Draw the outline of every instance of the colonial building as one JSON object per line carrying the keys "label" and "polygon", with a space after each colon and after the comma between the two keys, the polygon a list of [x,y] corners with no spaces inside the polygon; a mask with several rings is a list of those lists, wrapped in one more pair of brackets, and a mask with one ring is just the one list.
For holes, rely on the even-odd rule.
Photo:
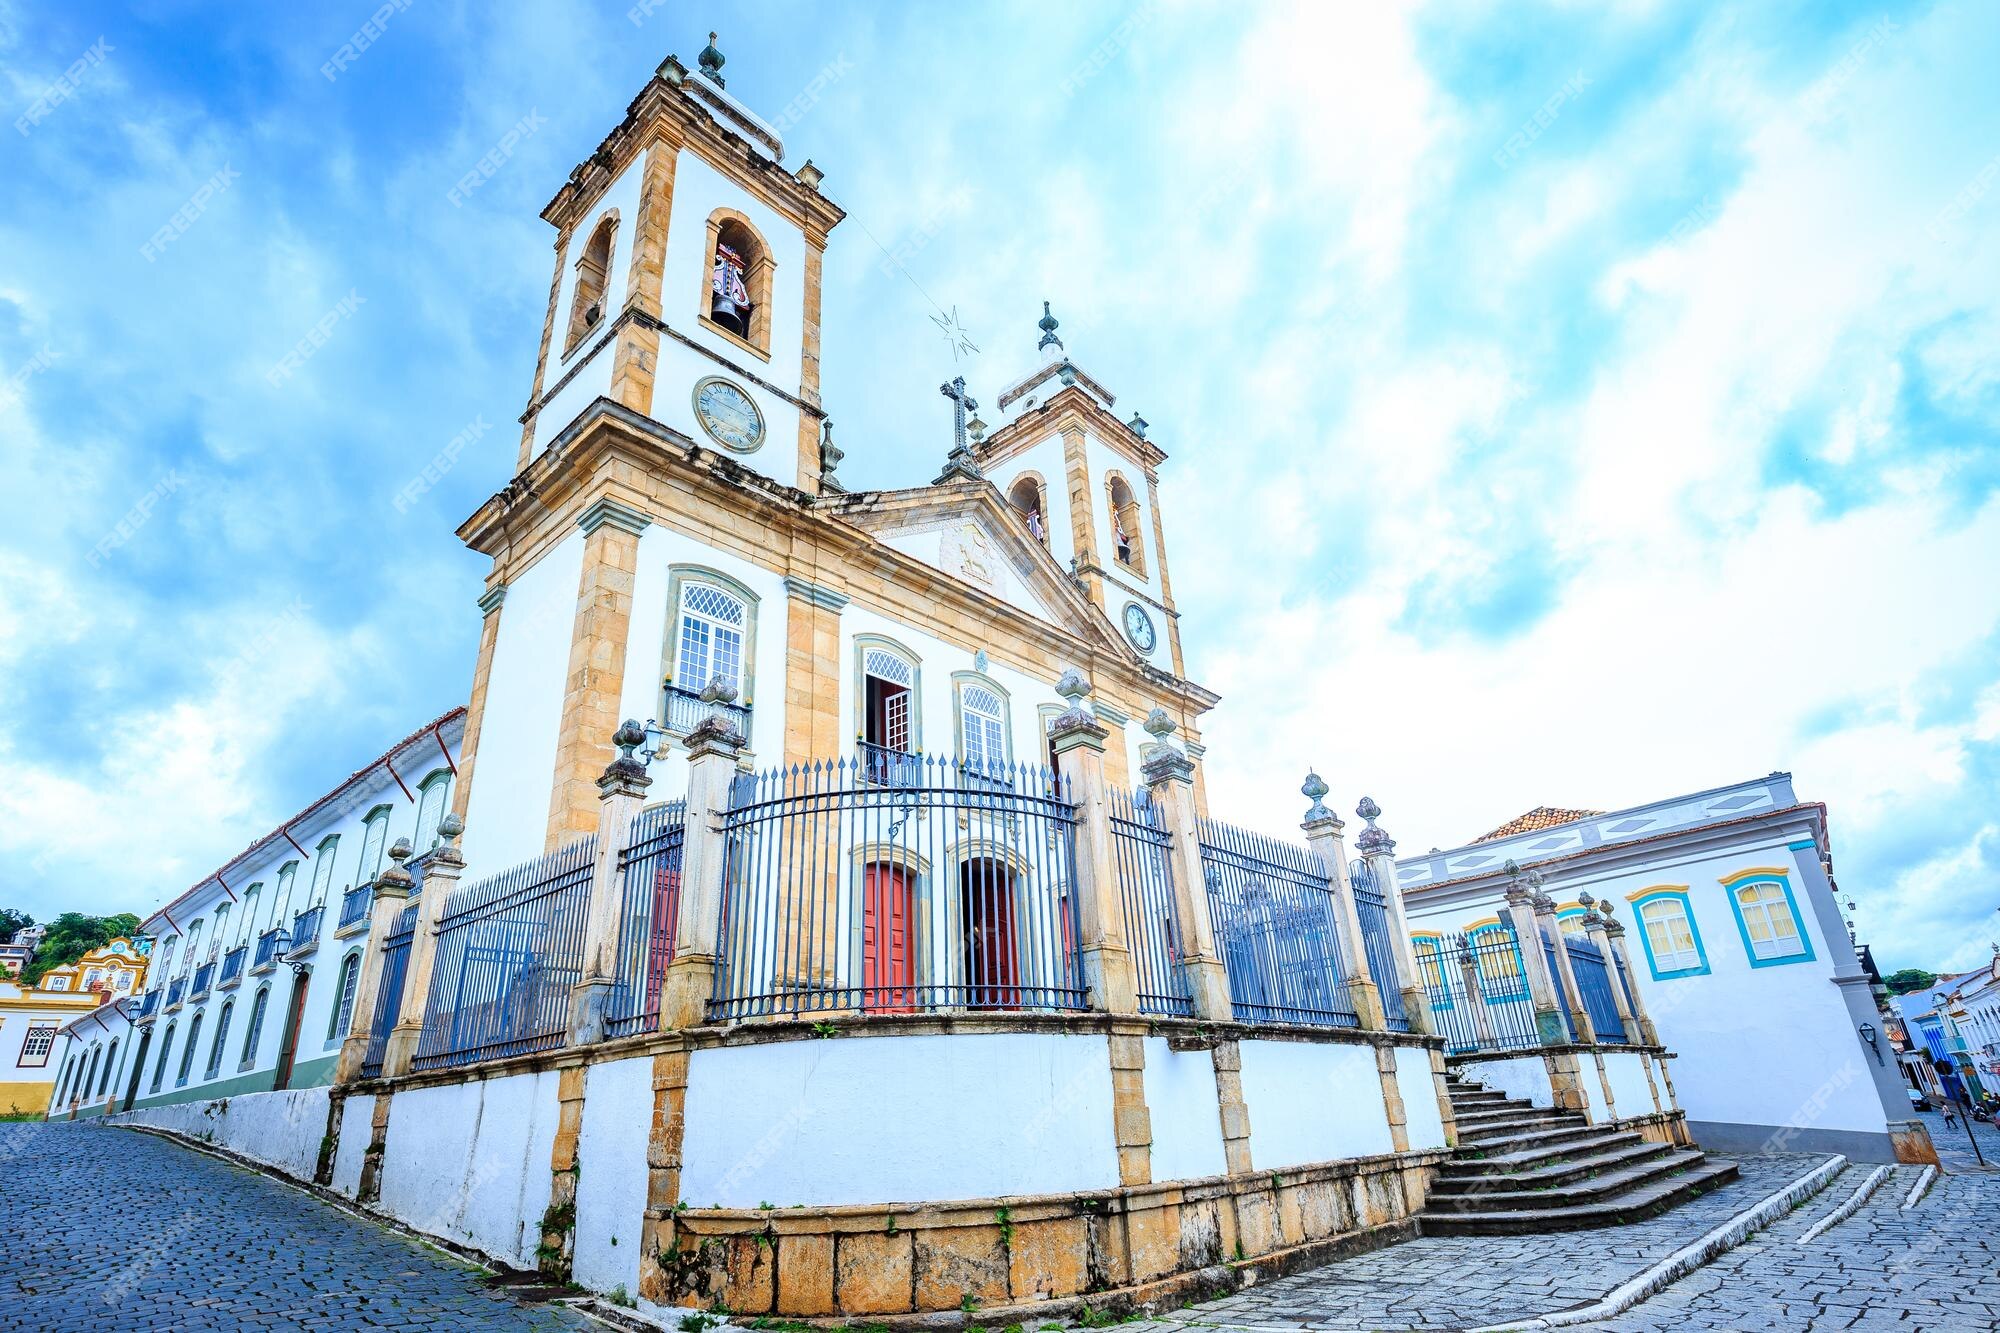
{"label": "colonial building", "polygon": [[1880,1015],[1836,899],[1825,806],[1797,798],[1789,774],[1774,775],[1612,812],[1541,807],[1461,847],[1402,858],[1397,865],[1418,953],[1443,1027],[1450,1024],[1460,957],[1478,954],[1479,1004],[1497,1014],[1518,986],[1520,962],[1487,946],[1505,930],[1505,891],[1526,882],[1546,904],[1550,926],[1567,947],[1547,954],[1574,972],[1599,955],[1587,928],[1605,917],[1627,923],[1659,1042],[1676,1053],[1672,1076],[1693,1133],[1710,1147],[1749,1152],[1772,1145],[1847,1153],[1859,1160],[1897,1161],[1898,1143],[1911,1137],[1904,1084],[1879,1031]]}
{"label": "colonial building", "polygon": [[143,987],[150,942],[118,938],[97,949],[87,952],[74,963],[50,969],[43,973],[37,984],[43,989],[57,991],[100,992],[114,998],[124,998],[138,993]]}
{"label": "colonial building", "polygon": [[59,1078],[69,1073],[63,1031],[65,1025],[94,1012],[109,997],[105,991],[26,986],[10,978],[0,977],[0,1115],[34,1115],[48,1109]]}

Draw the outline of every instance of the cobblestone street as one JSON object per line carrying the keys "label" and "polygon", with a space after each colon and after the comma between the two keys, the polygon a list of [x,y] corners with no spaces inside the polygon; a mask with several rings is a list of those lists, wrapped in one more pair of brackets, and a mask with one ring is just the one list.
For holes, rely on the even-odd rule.
{"label": "cobblestone street", "polygon": [[0,1307],[9,1311],[6,1326],[180,1330],[263,1328],[501,1329],[548,1330],[589,1327],[589,1322],[561,1307],[527,1307],[488,1287],[485,1273],[259,1174],[146,1134],[89,1125],[0,1124],[0,1162],[13,1186],[13,1205],[0,1220]]}
{"label": "cobblestone street", "polygon": [[[1926,1111],[1916,1115],[1926,1125],[1944,1168],[1954,1172],[1991,1171],[2000,1172],[2000,1129],[1990,1123],[1974,1121],[1962,1115],[1948,1128],[1940,1111]],[[1976,1154],[1967,1129],[1968,1123],[1979,1148]]]}

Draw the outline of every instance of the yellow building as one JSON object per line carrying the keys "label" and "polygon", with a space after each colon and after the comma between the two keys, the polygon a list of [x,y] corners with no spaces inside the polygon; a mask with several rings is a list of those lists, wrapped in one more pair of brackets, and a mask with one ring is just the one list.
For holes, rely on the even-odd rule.
{"label": "yellow building", "polygon": [[57,1051],[60,1030],[70,1022],[91,1012],[107,997],[101,992],[58,990],[24,986],[11,979],[0,979],[0,1118],[39,1115],[47,1109],[59,1067]]}
{"label": "yellow building", "polygon": [[138,993],[142,989],[148,958],[132,940],[121,937],[83,955],[76,962],[44,972],[37,984],[41,990],[63,992],[99,992],[119,999]]}

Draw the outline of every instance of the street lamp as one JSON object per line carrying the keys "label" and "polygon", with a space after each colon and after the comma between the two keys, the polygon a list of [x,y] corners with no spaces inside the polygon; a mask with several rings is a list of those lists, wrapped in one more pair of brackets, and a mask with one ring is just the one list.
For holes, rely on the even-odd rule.
{"label": "street lamp", "polygon": [[1879,1066],[1884,1064],[1877,1039],[1877,1030],[1872,1024],[1865,1022],[1858,1026],[1858,1032],[1862,1039],[1871,1047]]}

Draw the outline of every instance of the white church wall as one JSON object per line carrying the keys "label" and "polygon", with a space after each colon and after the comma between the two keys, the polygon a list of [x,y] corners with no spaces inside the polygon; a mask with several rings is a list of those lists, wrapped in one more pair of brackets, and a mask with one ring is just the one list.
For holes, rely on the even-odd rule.
{"label": "white church wall", "polygon": [[355,1094],[345,1099],[342,1106],[337,1143],[330,1184],[333,1189],[351,1199],[358,1196],[361,1176],[368,1148],[372,1138],[372,1121],[377,1099],[371,1094]]}
{"label": "white church wall", "polygon": [[572,1253],[574,1279],[585,1287],[608,1292],[622,1286],[630,1293],[638,1292],[642,1229],[648,1194],[648,1148],[653,1109],[651,1056],[590,1065],[586,1078],[586,1095],[578,1139],[576,1211]]}
{"label": "white church wall", "polygon": [[328,1124],[329,1091],[323,1087],[247,1094],[213,1100],[198,1100],[138,1109],[115,1117],[116,1123],[143,1125],[172,1132],[226,1150],[274,1168],[296,1179],[311,1180],[316,1168],[319,1147]]}
{"label": "white church wall", "polygon": [[1164,1037],[1144,1040],[1144,1080],[1152,1134],[1151,1169],[1155,1180],[1181,1180],[1226,1174],[1227,1168],[1212,1054],[1205,1050],[1175,1052]]}
{"label": "white church wall", "polygon": [[558,1116],[556,1071],[399,1091],[392,1102],[382,1169],[381,1210],[416,1229],[474,1247],[524,1269],[535,1267],[540,1222],[551,1197],[550,1161]]}
{"label": "white church wall", "polygon": [[[959,515],[935,526],[887,535],[882,539],[884,544],[956,577],[965,578],[1019,610],[1053,623],[1055,619],[1041,600],[1032,593],[994,535],[982,525]],[[982,585],[968,571],[967,550],[956,544],[970,540],[961,535],[967,527],[976,528],[989,547],[984,565],[989,580]]]}
{"label": "white church wall", "polygon": [[1020,1033],[834,1039],[698,1050],[692,1057],[685,1115],[682,1194],[692,1205],[755,1208],[961,1199],[1116,1188],[1118,1176],[1108,1044],[1102,1036]]}
{"label": "white church wall", "polygon": [[578,529],[518,576],[507,592],[491,664],[475,773],[462,842],[468,881],[501,871],[541,854],[546,832],[571,635],[585,538]]}
{"label": "white church wall", "polygon": [[1636,1052],[1607,1052],[1602,1056],[1606,1081],[1610,1084],[1612,1097],[1618,1117],[1628,1117],[1651,1114],[1657,1111],[1644,1063],[1645,1057]]}
{"label": "white church wall", "polygon": [[1404,1106],[1407,1140],[1410,1150],[1420,1150],[1445,1147],[1445,1138],[1436,1077],[1431,1066],[1430,1051],[1418,1048],[1397,1047],[1395,1056],[1397,1089]]}
{"label": "white church wall", "polygon": [[[563,269],[542,389],[547,394],[575,371],[574,378],[554,393],[535,421],[533,453],[539,453],[595,398],[609,391],[614,348],[607,346],[594,352],[625,300],[638,221],[641,189],[647,153],[640,153],[584,213],[560,259]],[[565,356],[568,330],[579,276],[577,264],[601,218],[614,209],[618,217],[603,296],[604,316]]]}
{"label": "white church wall", "polygon": [[1059,566],[1067,570],[1077,555],[1068,496],[1066,461],[1062,436],[1052,431],[1049,436],[1008,459],[990,475],[1004,497],[1008,495],[1015,481],[1028,472],[1035,473],[1042,479],[1046,509],[1044,516],[1048,532],[1048,548]]}
{"label": "white church wall", "polygon": [[[552,367],[544,384],[544,392],[549,396],[535,420],[531,456],[538,455],[597,398],[609,396],[615,357],[615,343],[604,340],[604,325],[600,325],[580,342],[574,358],[559,373]],[[560,323],[556,328],[557,348],[562,336]]]}
{"label": "white church wall", "polygon": [[1536,1107],[1546,1109],[1554,1107],[1554,1096],[1545,1059],[1538,1052],[1516,1056],[1465,1062],[1458,1066],[1459,1073],[1493,1091],[1498,1091],[1513,1099],[1525,1100]]}
{"label": "white church wall", "polygon": [[1373,1048],[1363,1045],[1329,1044],[1247,1039],[1240,1042],[1242,1088],[1251,1126],[1251,1154],[1255,1170],[1274,1170],[1320,1162],[1392,1152],[1393,1148]]}

